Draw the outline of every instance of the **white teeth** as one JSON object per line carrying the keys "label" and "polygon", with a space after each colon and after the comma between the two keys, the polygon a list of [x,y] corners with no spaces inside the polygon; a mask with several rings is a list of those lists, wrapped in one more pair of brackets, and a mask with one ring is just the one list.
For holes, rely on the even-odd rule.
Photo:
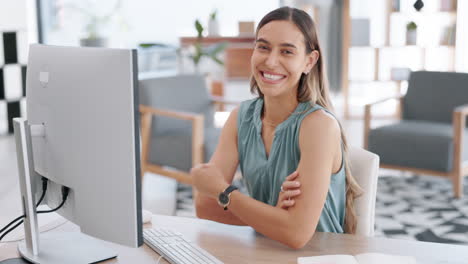
{"label": "white teeth", "polygon": [[275,75],[264,73],[263,72],[263,76],[267,79],[274,81],[278,80],[283,78],[283,75]]}

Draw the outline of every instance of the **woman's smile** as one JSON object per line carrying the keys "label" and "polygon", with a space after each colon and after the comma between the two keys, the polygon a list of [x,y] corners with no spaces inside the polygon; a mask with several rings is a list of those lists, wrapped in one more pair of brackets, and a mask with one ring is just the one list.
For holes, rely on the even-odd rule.
{"label": "woman's smile", "polygon": [[278,84],[282,82],[287,76],[282,74],[274,73],[276,72],[266,71],[259,71],[259,74],[261,78],[262,82],[269,84]]}

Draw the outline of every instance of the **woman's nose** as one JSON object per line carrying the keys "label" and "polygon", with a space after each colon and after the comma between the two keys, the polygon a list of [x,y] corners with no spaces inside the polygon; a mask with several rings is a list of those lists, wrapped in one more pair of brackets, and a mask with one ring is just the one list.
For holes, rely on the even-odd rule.
{"label": "woman's nose", "polygon": [[279,59],[277,54],[275,53],[277,52],[270,52],[267,57],[265,62],[266,66],[271,67],[273,67],[277,65],[278,63],[278,59]]}

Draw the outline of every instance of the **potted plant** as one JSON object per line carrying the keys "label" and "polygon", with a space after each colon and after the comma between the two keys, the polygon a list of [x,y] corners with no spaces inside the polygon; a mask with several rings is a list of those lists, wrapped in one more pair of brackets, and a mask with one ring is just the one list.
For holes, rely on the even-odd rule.
{"label": "potted plant", "polygon": [[219,36],[219,23],[217,19],[217,10],[215,9],[211,14],[210,12],[210,17],[208,23],[208,36]]}
{"label": "potted plant", "polygon": [[[110,22],[113,17],[117,15],[119,10],[121,6],[121,0],[117,0],[115,6],[108,13],[103,15],[95,13],[91,7],[87,8],[82,6],[72,5],[67,6],[71,9],[80,13],[86,21],[86,24],[84,28],[85,34],[80,40],[80,46],[99,47],[103,47],[107,46],[108,40],[102,33],[103,28]],[[92,5],[89,2],[88,5]]]}
{"label": "potted plant", "polygon": [[99,31],[103,24],[106,24],[108,20],[108,17],[100,17],[93,15],[91,15],[85,27],[86,35],[82,38],[80,40],[80,45],[82,46],[95,47],[106,47],[108,42],[107,38],[101,36]]}
{"label": "potted plant", "polygon": [[193,46],[193,51],[190,57],[194,64],[195,72],[199,73],[199,63],[203,57],[207,57],[211,59],[215,62],[220,65],[224,65],[223,61],[217,56],[227,47],[227,43],[223,42],[208,46],[204,47],[202,43],[204,29],[198,19],[195,22],[195,26],[197,33],[197,39]]}
{"label": "potted plant", "polygon": [[406,26],[406,44],[409,45],[416,45],[417,39],[417,25],[415,22],[411,21]]}

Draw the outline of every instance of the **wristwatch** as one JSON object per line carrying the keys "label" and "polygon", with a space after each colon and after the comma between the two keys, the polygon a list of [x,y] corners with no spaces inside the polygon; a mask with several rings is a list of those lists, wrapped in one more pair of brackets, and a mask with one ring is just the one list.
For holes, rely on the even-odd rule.
{"label": "wristwatch", "polygon": [[218,204],[224,208],[224,210],[227,210],[230,202],[230,198],[231,192],[238,189],[238,188],[232,185],[231,185],[224,190],[224,191],[219,194],[218,199]]}

